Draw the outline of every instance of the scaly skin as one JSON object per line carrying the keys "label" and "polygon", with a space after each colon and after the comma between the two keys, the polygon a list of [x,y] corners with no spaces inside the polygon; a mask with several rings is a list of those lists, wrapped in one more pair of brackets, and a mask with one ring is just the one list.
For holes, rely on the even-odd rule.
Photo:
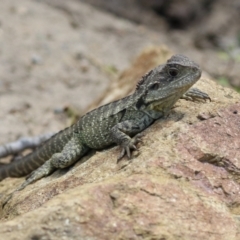
{"label": "scaly skin", "polygon": [[22,159],[0,168],[0,180],[9,177],[20,177],[31,173],[27,179],[17,190],[22,189],[29,184],[51,173],[55,170],[61,168],[65,168],[73,164],[91,149],[103,149],[110,145],[115,144],[119,145],[122,150],[118,159],[121,159],[125,154],[130,157],[132,149],[136,149],[136,144],[139,140],[140,135],[138,134],[152,124],[155,120],[160,118],[168,113],[179,98],[196,99],[210,99],[208,95],[197,89],[188,89],[201,77],[201,71],[198,65],[186,57],[181,55],[175,55],[170,58],[165,65],[161,65],[152,70],[144,76],[139,82],[135,92],[131,95],[100,107],[88,113],[79,119],[77,123],[55,135],[35,151]]}

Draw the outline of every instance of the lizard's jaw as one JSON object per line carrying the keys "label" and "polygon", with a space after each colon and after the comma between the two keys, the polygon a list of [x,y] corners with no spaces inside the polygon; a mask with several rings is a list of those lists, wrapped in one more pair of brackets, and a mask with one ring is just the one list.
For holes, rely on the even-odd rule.
{"label": "lizard's jaw", "polygon": [[201,76],[201,69],[197,70],[193,73],[187,75],[181,78],[175,82],[174,81],[172,86],[170,87],[177,90],[175,91],[179,91],[183,93],[182,94],[186,92],[189,88],[199,80]]}

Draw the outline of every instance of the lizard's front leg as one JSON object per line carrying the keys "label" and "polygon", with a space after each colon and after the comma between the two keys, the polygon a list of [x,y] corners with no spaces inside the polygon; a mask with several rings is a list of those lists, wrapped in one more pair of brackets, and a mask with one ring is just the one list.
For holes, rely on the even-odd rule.
{"label": "lizard's front leg", "polygon": [[203,92],[197,88],[190,88],[186,93],[185,92],[181,98],[181,99],[192,100],[190,101],[199,100],[207,100],[207,99],[211,101],[211,99],[207,93]]}
{"label": "lizard's front leg", "polygon": [[[118,161],[123,158],[126,153],[129,159],[131,156],[131,150],[135,150],[137,149],[136,145],[140,140],[141,134],[136,134],[139,133],[150,125],[154,120],[147,115],[146,114],[143,118],[135,120],[127,120],[123,122],[116,124],[111,130],[111,134],[114,142],[122,148],[122,150],[117,160]],[[135,137],[131,138],[130,135],[135,135]]]}

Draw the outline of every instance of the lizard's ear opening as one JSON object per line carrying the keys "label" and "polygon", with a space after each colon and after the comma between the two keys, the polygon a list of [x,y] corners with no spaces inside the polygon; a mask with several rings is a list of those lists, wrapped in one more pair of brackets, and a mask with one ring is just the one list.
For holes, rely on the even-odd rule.
{"label": "lizard's ear opening", "polygon": [[137,101],[136,106],[136,108],[139,109],[141,108],[141,106],[145,105],[145,104],[142,97]]}
{"label": "lizard's ear opening", "polygon": [[159,82],[155,82],[149,86],[149,90],[155,90],[159,89],[160,86]]}

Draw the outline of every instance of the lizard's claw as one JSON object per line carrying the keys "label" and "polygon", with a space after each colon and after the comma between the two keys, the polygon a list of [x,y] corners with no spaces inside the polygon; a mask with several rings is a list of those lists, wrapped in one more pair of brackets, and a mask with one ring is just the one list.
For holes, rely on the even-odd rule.
{"label": "lizard's claw", "polygon": [[139,142],[143,141],[141,140],[142,134],[138,134],[130,140],[127,144],[122,146],[122,150],[119,156],[118,157],[117,162],[122,159],[125,155],[125,153],[130,160],[131,157],[131,150],[137,150],[136,144]]}
{"label": "lizard's claw", "polygon": [[196,88],[191,88],[180,98],[187,100],[194,101],[198,100],[196,101],[202,100],[206,101],[207,100],[211,101],[211,99],[207,93],[203,92],[200,90]]}

